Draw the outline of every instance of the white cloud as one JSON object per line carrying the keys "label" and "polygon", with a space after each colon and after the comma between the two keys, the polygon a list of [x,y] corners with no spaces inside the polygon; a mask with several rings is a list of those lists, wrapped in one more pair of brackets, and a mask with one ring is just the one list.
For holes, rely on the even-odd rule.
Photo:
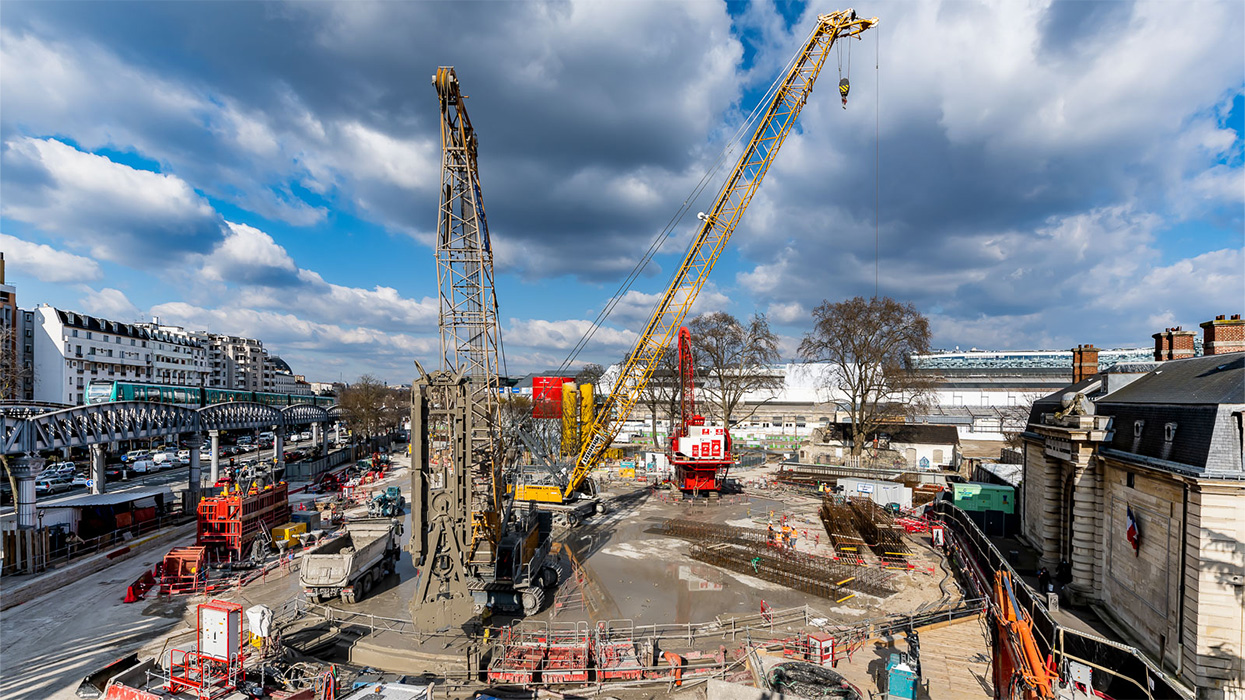
{"label": "white cloud", "polygon": [[[578,319],[554,321],[539,319],[511,319],[503,334],[508,346],[549,350],[570,350],[592,326],[592,321]],[[631,349],[637,339],[637,334],[631,331],[602,326],[595,333],[588,347],[589,351],[606,354],[623,352]]]}
{"label": "white cloud", "polygon": [[20,173],[6,172],[6,196],[1,209],[5,216],[31,224],[89,250],[94,257],[140,266],[163,264],[186,253],[204,250],[221,238],[219,219],[212,207],[179,177],[135,169],[98,155],[86,153],[58,140],[21,137],[4,143],[3,165]]}
{"label": "white cloud", "polygon": [[105,288],[97,291],[93,289],[87,288],[86,295],[79,300],[79,307],[88,313],[111,320],[123,322],[132,322],[143,319],[143,315],[140,311],[126,296],[122,291],[112,288]]}
{"label": "white cloud", "polygon": [[792,302],[788,303],[775,303],[768,306],[767,317],[774,323],[783,325],[808,324],[811,318],[810,311],[799,302]]}
{"label": "white cloud", "polygon": [[288,284],[296,280],[299,270],[284,248],[277,244],[270,235],[249,225],[225,222],[228,232],[220,244],[204,257],[202,272],[209,279],[219,281],[231,281],[241,283],[276,285]]}
{"label": "white cloud", "polygon": [[0,233],[0,251],[4,252],[8,273],[28,274],[35,278],[44,282],[57,283],[95,281],[102,277],[102,272],[98,264],[93,260],[59,250],[44,244],[38,244]]}

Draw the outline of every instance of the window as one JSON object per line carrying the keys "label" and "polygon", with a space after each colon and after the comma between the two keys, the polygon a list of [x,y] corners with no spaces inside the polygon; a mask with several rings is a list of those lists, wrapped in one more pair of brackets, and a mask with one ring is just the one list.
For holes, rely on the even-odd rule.
{"label": "window", "polygon": [[86,339],[90,340],[91,338],[92,340],[93,336],[92,332],[88,331],[87,333],[86,331]]}
{"label": "window", "polygon": [[1165,442],[1172,442],[1176,433],[1177,423],[1173,422],[1164,424],[1164,438]]}
{"label": "window", "polygon": [[1135,473],[1131,472],[1126,472],[1126,486],[1129,488],[1135,488]]}
{"label": "window", "polygon": [[79,335],[78,331],[77,329],[73,329],[72,332],[72,336],[74,337],[78,337]]}
{"label": "window", "polygon": [[135,339],[131,339],[130,342],[131,346],[135,346],[136,344],[136,343]]}
{"label": "window", "polygon": [[1133,426],[1133,434],[1134,438],[1140,438],[1142,434],[1144,427],[1144,420],[1135,420]]}

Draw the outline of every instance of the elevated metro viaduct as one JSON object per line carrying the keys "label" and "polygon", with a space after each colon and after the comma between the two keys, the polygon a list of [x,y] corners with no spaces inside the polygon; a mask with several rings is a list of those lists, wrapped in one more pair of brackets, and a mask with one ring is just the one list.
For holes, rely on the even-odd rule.
{"label": "elevated metro viaduct", "polygon": [[248,402],[226,402],[195,408],[156,402],[127,401],[63,408],[28,404],[0,405],[0,455],[19,455],[9,461],[9,468],[16,481],[15,505],[18,529],[34,529],[36,517],[35,479],[45,466],[41,452],[78,447],[90,448],[92,493],[104,493],[105,445],[114,442],[189,435],[189,491],[191,504],[200,500],[200,451],[206,432],[210,441],[210,477],[213,484],[219,477],[219,436],[221,431],[273,429],[277,468],[284,467],[283,441],[286,427],[312,425],[314,441],[326,449],[327,433],[324,425],[341,417],[337,406],[327,408],[302,404],[280,407]]}

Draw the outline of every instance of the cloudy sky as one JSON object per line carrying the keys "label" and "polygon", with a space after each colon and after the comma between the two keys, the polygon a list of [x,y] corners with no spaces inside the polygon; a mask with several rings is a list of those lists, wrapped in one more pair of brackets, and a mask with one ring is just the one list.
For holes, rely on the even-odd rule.
{"label": "cloudy sky", "polygon": [[[392,381],[410,381],[413,359],[435,363],[437,298],[433,249],[439,173],[438,105],[430,79],[438,65],[455,65],[480,142],[481,180],[495,247],[505,348],[512,375],[559,365],[809,32],[820,5],[669,2],[271,2],[5,2],[0,20],[0,244],[22,307],[44,303],[124,321],[147,319],[259,338],[312,380],[351,379],[367,371]],[[840,57],[853,86],[846,111],[836,97],[840,56],[833,58],[700,298],[697,309],[767,314],[791,355],[817,303],[875,292],[875,262],[880,293],[913,303],[930,318],[937,347],[1046,348],[1146,345],[1155,330],[1243,311],[1245,3],[979,2],[958,1],[861,4],[855,9],[882,21]],[[580,359],[607,363],[623,355],[686,244],[693,220],[688,216]],[[691,211],[708,208],[711,190]]]}

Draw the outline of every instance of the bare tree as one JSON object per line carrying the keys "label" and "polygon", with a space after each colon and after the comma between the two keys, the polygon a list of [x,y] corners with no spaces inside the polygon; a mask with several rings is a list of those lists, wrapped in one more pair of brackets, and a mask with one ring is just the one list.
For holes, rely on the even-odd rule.
{"label": "bare tree", "polygon": [[1027,392],[1019,397],[1017,404],[998,408],[1001,430],[1007,447],[1018,450],[1022,449],[1023,441],[1020,436],[1026,430],[1033,405],[1043,395],[1039,392]]}
{"label": "bare tree", "polygon": [[898,422],[918,411],[927,403],[933,384],[932,378],[913,371],[911,355],[927,353],[931,344],[928,320],[911,304],[903,304],[888,297],[866,300],[861,296],[839,303],[822,302],[813,312],[814,327],[801,342],[799,352],[805,360],[826,362],[830,365],[824,379],[829,388],[837,390],[847,397],[851,423],[848,428],[852,441],[852,454],[858,457],[862,452],[868,437],[886,423]]}
{"label": "bare tree", "polygon": [[677,352],[673,349],[669,349],[662,354],[648,381],[639,393],[638,403],[646,408],[650,413],[652,435],[655,449],[662,446],[657,440],[657,422],[661,413],[670,422],[677,415],[679,402]]}
{"label": "bare tree", "polygon": [[[20,399],[23,385],[32,375],[32,368],[21,364],[17,350],[18,344],[21,340],[16,315],[11,323],[0,325],[0,401]],[[17,491],[15,478],[9,470],[8,455],[0,455],[0,466],[2,466],[9,483],[11,493],[15,500]]]}
{"label": "bare tree", "polygon": [[726,312],[715,312],[696,317],[687,325],[692,334],[696,390],[709,398],[723,426],[750,417],[765,401],[752,403],[747,411],[744,399],[752,395],[769,393],[766,402],[783,387],[783,378],[771,368],[780,358],[777,336],[771,331],[764,313],[753,315],[746,325]]}
{"label": "bare tree", "polygon": [[338,401],[348,427],[356,434],[366,438],[370,438],[382,435],[399,426],[410,411],[410,399],[408,394],[401,390],[390,388],[371,375],[363,375],[354,383],[339,391]]}
{"label": "bare tree", "polygon": [[584,366],[575,377],[574,380],[577,385],[588,384],[593,386],[594,395],[598,394],[600,378],[604,375],[605,369],[600,365],[595,363],[591,363]]}

